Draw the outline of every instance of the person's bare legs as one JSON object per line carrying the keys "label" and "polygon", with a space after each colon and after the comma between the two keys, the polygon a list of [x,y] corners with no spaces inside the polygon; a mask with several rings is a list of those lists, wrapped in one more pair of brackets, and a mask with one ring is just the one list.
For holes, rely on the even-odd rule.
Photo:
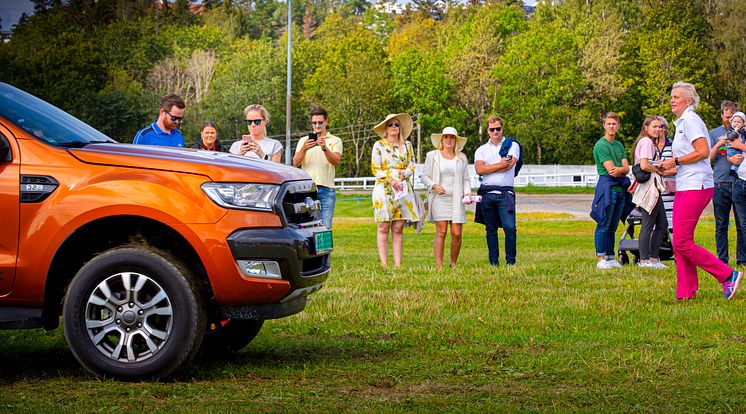
{"label": "person's bare legs", "polygon": [[451,255],[450,254],[451,265],[452,269],[456,267],[458,258],[459,257],[462,241],[462,224],[456,223],[451,223],[451,245],[450,249]]}
{"label": "person's bare legs", "polygon": [[396,220],[391,223],[392,235],[392,247],[394,262],[395,267],[400,267],[402,259],[403,239],[403,228],[406,222],[403,220]]}
{"label": "person's bare legs", "polygon": [[378,227],[377,234],[377,244],[380,262],[382,267],[387,267],[388,255],[388,237],[391,226],[391,222],[377,222]]}
{"label": "person's bare legs", "polygon": [[447,234],[448,226],[448,221],[435,221],[436,233],[434,243],[434,255],[436,262],[436,266],[438,269],[442,269],[443,265],[444,246],[445,240]]}

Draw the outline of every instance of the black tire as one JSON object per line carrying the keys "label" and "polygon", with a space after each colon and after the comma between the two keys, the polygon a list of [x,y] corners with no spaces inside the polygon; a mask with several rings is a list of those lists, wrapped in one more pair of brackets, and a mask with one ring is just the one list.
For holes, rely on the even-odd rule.
{"label": "black tire", "polygon": [[629,257],[627,253],[623,251],[618,251],[618,255],[619,261],[621,265],[625,265],[629,264]]}
{"label": "black tire", "polygon": [[167,377],[192,359],[199,348],[206,324],[204,308],[194,279],[188,269],[167,253],[153,248],[138,245],[114,248],[95,257],[80,269],[68,287],[63,310],[64,333],[72,353],[85,368],[95,375],[125,380],[160,379]]}
{"label": "black tire", "polygon": [[246,347],[257,335],[263,326],[264,320],[248,320],[227,318],[223,320],[216,320],[208,323],[199,353],[207,356],[214,355],[219,355],[226,352],[234,353]]}

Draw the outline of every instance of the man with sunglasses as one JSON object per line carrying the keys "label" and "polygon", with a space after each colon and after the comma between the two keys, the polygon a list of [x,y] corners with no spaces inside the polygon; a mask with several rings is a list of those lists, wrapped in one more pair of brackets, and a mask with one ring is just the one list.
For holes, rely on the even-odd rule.
{"label": "man with sunglasses", "polygon": [[326,228],[331,229],[336,196],[334,183],[336,166],[340,163],[342,155],[342,143],[341,139],[327,132],[328,114],[326,110],[319,108],[311,111],[310,116],[313,133],[303,137],[298,142],[293,160],[293,165],[302,169],[308,173],[317,185],[317,192],[320,203],[322,222]]}
{"label": "man with sunglasses", "polygon": [[185,107],[185,103],[182,98],[175,94],[169,93],[161,98],[160,105],[159,116],[153,123],[140,130],[133,139],[133,144],[179,147],[184,147],[184,137],[177,128],[182,121]]}
{"label": "man with sunglasses", "polygon": [[516,223],[514,181],[516,164],[520,156],[520,146],[514,140],[507,149],[507,154],[500,155],[503,144],[507,143],[503,135],[503,121],[499,116],[491,115],[487,121],[489,141],[477,149],[475,153],[475,172],[481,176],[481,184],[478,193],[483,198],[477,205],[477,213],[475,221],[485,225],[486,235],[490,265],[499,266],[499,256],[498,227],[502,227],[505,234],[505,260],[508,265],[514,265],[516,261]]}

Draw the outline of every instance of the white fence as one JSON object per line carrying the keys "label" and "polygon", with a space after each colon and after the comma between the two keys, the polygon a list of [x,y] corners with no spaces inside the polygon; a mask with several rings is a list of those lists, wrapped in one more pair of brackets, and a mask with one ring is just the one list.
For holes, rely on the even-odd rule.
{"label": "white fence", "polygon": [[[594,187],[598,177],[596,166],[580,165],[524,165],[520,173],[515,179],[515,186],[520,187],[529,185],[553,187],[560,186]],[[357,178],[335,178],[336,189],[343,191],[348,190],[371,190],[375,184],[375,177],[359,177]],[[472,188],[476,188],[480,186],[479,178],[474,169],[473,165],[468,166]],[[417,164],[415,178],[415,189],[425,189],[418,176],[425,164]]]}

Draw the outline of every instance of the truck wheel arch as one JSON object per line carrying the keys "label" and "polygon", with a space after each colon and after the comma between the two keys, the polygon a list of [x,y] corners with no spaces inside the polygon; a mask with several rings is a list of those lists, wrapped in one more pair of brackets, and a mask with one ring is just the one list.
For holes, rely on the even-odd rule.
{"label": "truck wheel arch", "polygon": [[161,222],[141,216],[110,216],[97,219],[87,223],[70,234],[59,247],[51,260],[45,284],[43,320],[45,329],[53,329],[59,326],[59,318],[62,313],[62,304],[68,286],[79,269],[87,262],[100,253],[115,247],[125,245],[148,245],[167,252],[180,259],[199,282],[203,297],[208,299],[213,297],[212,289],[203,263],[199,255],[186,238],[173,228]]}

